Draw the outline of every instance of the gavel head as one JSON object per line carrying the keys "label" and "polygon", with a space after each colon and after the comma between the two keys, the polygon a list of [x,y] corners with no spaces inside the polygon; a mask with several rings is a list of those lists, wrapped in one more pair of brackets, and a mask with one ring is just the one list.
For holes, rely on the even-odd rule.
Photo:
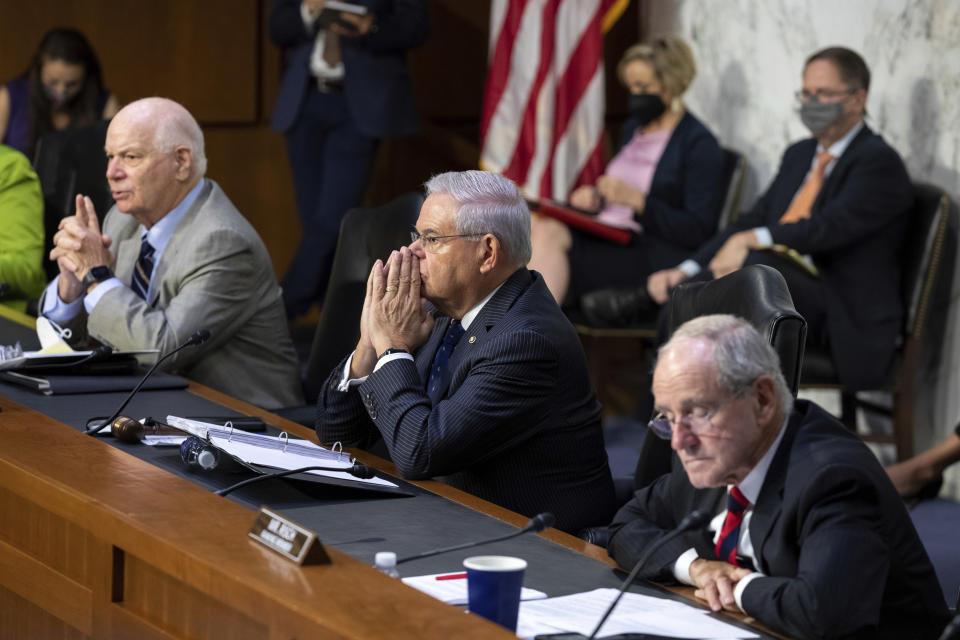
{"label": "gavel head", "polygon": [[132,418],[125,416],[118,416],[111,424],[111,433],[117,440],[127,443],[137,443],[141,441],[143,436],[144,430],[143,425],[138,421]]}

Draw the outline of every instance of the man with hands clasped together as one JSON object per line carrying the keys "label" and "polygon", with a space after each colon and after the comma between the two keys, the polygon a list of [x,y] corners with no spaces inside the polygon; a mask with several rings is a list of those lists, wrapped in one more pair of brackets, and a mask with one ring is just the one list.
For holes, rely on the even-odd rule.
{"label": "man with hands clasped together", "polygon": [[859,439],[825,411],[809,401],[794,400],[782,376],[776,352],[749,323],[729,315],[697,317],[681,326],[660,350],[652,384],[658,413],[649,425],[650,434],[669,440],[677,458],[672,470],[638,492],[615,516],[607,552],[625,569],[630,569],[650,546],[680,523],[694,509],[715,515],[706,530],[689,532],[660,547],[640,570],[640,577],[673,580],[696,586],[696,596],[707,601],[713,610],[743,611],[770,628],[793,638],[935,638],[950,618],[936,576],[902,501],[873,454]]}
{"label": "man with hands clasped together", "polygon": [[39,306],[44,316],[72,330],[71,344],[86,347],[92,340],[120,350],[158,349],[165,354],[186,341],[196,330],[209,330],[212,338],[200,347],[184,350],[166,362],[164,368],[266,408],[295,405],[302,399],[295,355],[284,318],[281,296],[267,251],[258,235],[214,181],[205,177],[206,165],[203,134],[192,115],[178,103],[164,98],[146,98],[127,105],[113,118],[106,134],[107,177],[116,205],[106,214],[102,232],[90,198],[77,196],[76,214],[61,221],[50,257],[58,263],[60,274],[47,288]]}
{"label": "man with hands clasped together", "polygon": [[600,409],[589,381],[584,354],[572,326],[559,309],[540,276],[525,267],[530,255],[530,213],[515,184],[499,175],[479,170],[437,175],[426,184],[427,195],[408,246],[393,252],[385,265],[379,261],[371,268],[361,320],[361,336],[354,353],[332,372],[319,396],[317,430],[321,442],[369,448],[381,438],[401,475],[410,479],[435,478],[530,517],[545,510],[555,513],[558,528],[570,531],[608,522],[614,508],[613,488],[600,429]]}

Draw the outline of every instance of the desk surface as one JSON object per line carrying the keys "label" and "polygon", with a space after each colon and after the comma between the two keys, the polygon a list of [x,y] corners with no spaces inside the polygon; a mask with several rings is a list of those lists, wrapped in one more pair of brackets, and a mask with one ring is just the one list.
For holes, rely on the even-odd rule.
{"label": "desk surface", "polygon": [[[376,550],[393,550],[401,556],[437,547],[510,532],[527,519],[435,481],[404,483],[416,496],[409,498],[366,495],[302,483],[270,481],[221,499],[208,491],[232,483],[236,478],[220,474],[184,474],[176,450],[119,444],[111,438],[92,438],[77,431],[90,416],[111,414],[125,394],[44,397],[27,390],[0,384],[0,619],[22,619],[25,637],[57,627],[57,634],[44,632],[42,637],[121,636],[128,632],[143,637],[305,637],[318,635],[349,638],[512,637],[496,627],[397,583],[369,567]],[[529,563],[525,584],[554,596],[620,583],[604,551],[554,529],[483,548],[483,552],[523,556]],[[332,555],[330,565],[299,568],[246,538],[255,509],[264,503],[317,533]],[[225,415],[231,410],[262,417],[295,435],[314,439],[312,431],[209,389],[192,384],[190,391],[153,391],[140,394],[129,407],[130,415]],[[470,550],[400,565],[402,576],[456,570]],[[359,451],[356,457],[384,472],[392,473],[392,464]],[[0,320],[0,333],[6,342],[20,330]],[[636,585],[633,590],[678,598],[651,585]]]}

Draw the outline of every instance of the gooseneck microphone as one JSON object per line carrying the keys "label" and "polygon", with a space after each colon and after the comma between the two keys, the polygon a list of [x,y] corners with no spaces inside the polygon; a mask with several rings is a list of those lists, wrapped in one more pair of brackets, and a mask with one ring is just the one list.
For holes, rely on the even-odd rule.
{"label": "gooseneck microphone", "polygon": [[247,479],[214,492],[216,495],[225,496],[234,491],[245,486],[270,479],[279,478],[299,473],[310,471],[325,471],[349,473],[355,477],[362,479],[369,479],[374,477],[373,469],[368,466],[361,463],[355,462],[353,466],[348,468],[321,466],[310,466],[289,470],[285,470],[266,474]]}
{"label": "gooseneck microphone", "polygon": [[533,532],[538,533],[552,526],[555,521],[555,516],[549,512],[544,512],[535,516],[521,529],[502,536],[483,540],[470,542],[434,550],[429,551],[412,556],[408,556],[397,560],[397,564],[419,559],[430,557],[444,553],[460,550],[473,547],[507,540],[522,535]]}
{"label": "gooseneck microphone", "polygon": [[77,368],[81,365],[100,360],[106,359],[111,355],[113,351],[112,347],[105,345],[101,345],[94,350],[89,354],[81,359],[73,362],[48,364],[44,365],[44,369],[65,368]]}
{"label": "gooseneck microphone", "polygon": [[960,637],[960,614],[957,614],[945,628],[937,640],[955,640]]}
{"label": "gooseneck microphone", "polygon": [[624,593],[634,581],[641,568],[654,552],[670,541],[689,530],[701,527],[706,524],[710,517],[708,513],[697,510],[694,510],[683,518],[677,527],[658,540],[649,545],[622,584],[616,597],[606,610],[587,640],[594,640],[600,630],[622,597]]}
{"label": "gooseneck microphone", "polygon": [[190,346],[199,345],[208,340],[210,336],[210,332],[205,329],[200,329],[190,336],[187,341],[178,347],[159,358],[141,379],[119,407],[108,419],[98,425],[85,429],[84,433],[93,435],[110,426],[112,423],[159,366],[166,360],[180,351]]}

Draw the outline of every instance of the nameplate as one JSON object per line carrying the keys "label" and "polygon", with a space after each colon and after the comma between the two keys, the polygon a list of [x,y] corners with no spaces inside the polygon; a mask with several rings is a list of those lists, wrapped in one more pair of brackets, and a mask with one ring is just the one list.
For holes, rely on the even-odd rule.
{"label": "nameplate", "polygon": [[329,564],[330,560],[315,533],[271,511],[265,507],[261,507],[248,535],[252,538],[275,552],[299,565],[318,564]]}

